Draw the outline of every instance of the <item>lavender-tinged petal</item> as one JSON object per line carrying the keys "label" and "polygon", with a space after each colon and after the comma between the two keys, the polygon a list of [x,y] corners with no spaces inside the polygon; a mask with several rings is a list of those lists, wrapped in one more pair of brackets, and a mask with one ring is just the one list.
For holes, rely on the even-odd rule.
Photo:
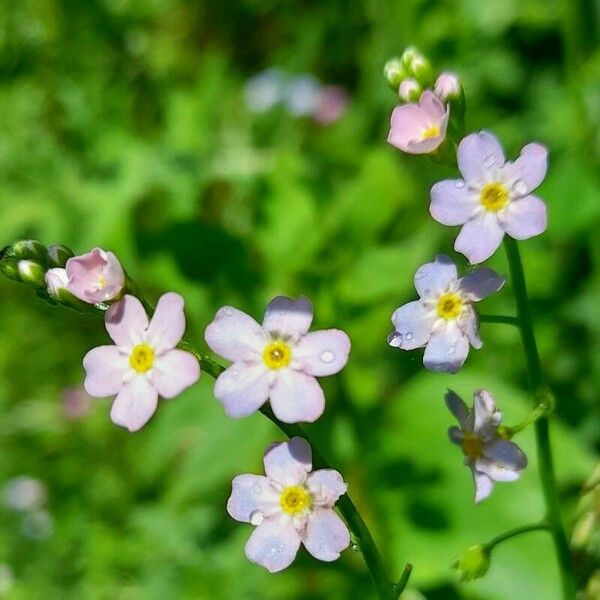
{"label": "lavender-tinged petal", "polygon": [[122,388],[113,403],[110,415],[113,422],[118,425],[126,428],[132,432],[137,431],[143,427],[150,419],[156,410],[158,399],[158,393],[144,376],[136,376],[127,384]]}
{"label": "lavender-tinged petal", "polygon": [[465,334],[471,346],[476,349],[479,349],[484,345],[479,335],[479,320],[476,312],[470,305],[465,312],[461,324],[461,328]]}
{"label": "lavender-tinged petal", "polygon": [[527,467],[527,459],[525,453],[512,441],[502,439],[498,439],[485,445],[483,451],[483,457],[477,460],[476,465],[477,470],[485,473],[492,479],[496,481],[513,481],[519,478],[521,471]]}
{"label": "lavender-tinged petal", "polygon": [[431,201],[429,209],[432,217],[441,224],[451,226],[463,224],[475,215],[480,205],[477,194],[470,190],[462,180],[445,180],[435,184],[431,189]]}
{"label": "lavender-tinged petal", "polygon": [[234,418],[244,417],[256,412],[268,398],[270,385],[270,374],[267,369],[262,363],[252,364],[238,362],[233,364],[217,378],[214,388],[214,395],[222,404],[227,415]]}
{"label": "lavender-tinged petal", "polygon": [[117,346],[130,350],[136,345],[143,342],[143,335],[148,325],[148,319],[145,311],[140,301],[135,297],[127,294],[122,300],[110,306],[105,315],[105,326],[111,338]]}
{"label": "lavender-tinged petal", "polygon": [[521,182],[523,186],[523,194],[528,194],[540,185],[545,177],[547,171],[548,161],[548,149],[539,143],[530,143],[523,147],[519,157],[513,163],[506,166],[505,169],[517,182]]}
{"label": "lavender-tinged petal", "polygon": [[404,350],[411,350],[425,346],[431,336],[431,331],[435,317],[426,310],[421,301],[413,301],[398,308],[393,314],[391,319],[396,331],[389,336],[389,344],[394,347],[398,347]]}
{"label": "lavender-tinged petal", "polygon": [[119,351],[118,347],[111,345],[107,345],[94,348],[85,355],[83,361],[83,365],[86,372],[86,377],[84,381],[84,387],[88,394],[95,397],[105,397],[117,394],[123,385],[122,381],[124,376],[129,369],[128,357]]}
{"label": "lavender-tinged petal", "polygon": [[312,469],[312,454],[311,447],[305,439],[298,437],[294,437],[287,442],[277,443],[270,446],[266,451],[264,457],[264,461],[265,473],[268,478],[284,486],[296,485],[304,482],[308,474]]}
{"label": "lavender-tinged petal", "polygon": [[315,378],[309,375],[288,368],[280,370],[277,374],[271,389],[270,398],[271,407],[276,417],[285,423],[314,422],[323,414],[325,403],[323,390]]}
{"label": "lavender-tinged petal", "polygon": [[456,393],[451,390],[448,390],[445,395],[445,401],[447,406],[450,411],[456,418],[462,428],[467,430],[469,427],[469,411],[465,403]]}
{"label": "lavender-tinged petal", "polygon": [[457,150],[457,158],[459,170],[468,184],[480,185],[489,181],[491,170],[504,165],[505,161],[504,151],[497,138],[487,131],[480,132],[471,134],[465,137],[460,143]]}
{"label": "lavender-tinged petal", "polygon": [[175,348],[182,338],[186,327],[184,312],[184,300],[182,296],[176,293],[171,293],[163,294],[159,300],[147,330],[147,341],[154,349],[157,354]]}
{"label": "lavender-tinged petal", "polygon": [[444,292],[451,283],[457,279],[458,275],[456,266],[452,260],[446,255],[437,255],[434,262],[422,265],[416,272],[414,278],[414,282],[415,288],[420,297],[426,297],[435,292]]}
{"label": "lavender-tinged petal", "polygon": [[227,510],[230,516],[238,521],[251,523],[255,519],[260,521],[264,514],[272,512],[273,508],[278,502],[278,495],[273,488],[268,478],[264,476],[249,474],[243,474],[235,477],[232,482],[232,492],[227,503]]}
{"label": "lavender-tinged petal", "polygon": [[465,223],[455,241],[454,248],[457,252],[464,254],[469,260],[471,264],[477,264],[484,261],[494,254],[501,243],[504,235],[504,231],[500,225],[496,214],[487,212],[480,212],[476,217]]}
{"label": "lavender-tinged petal", "polygon": [[465,276],[459,280],[459,286],[464,295],[471,301],[479,301],[500,290],[503,286],[505,282],[505,278],[499,275],[493,270],[489,268],[481,268]]}
{"label": "lavender-tinged petal", "polygon": [[332,509],[324,508],[315,508],[309,516],[304,535],[302,540],[308,552],[318,559],[324,561],[333,561],[339,558],[341,552],[349,546],[350,542],[350,536],[348,528],[338,515]]}
{"label": "lavender-tinged petal", "polygon": [[320,469],[309,474],[306,483],[307,487],[315,499],[315,501],[319,506],[332,507],[342,494],[346,494],[347,486],[339,472],[333,469]]}
{"label": "lavender-tinged petal", "polygon": [[489,497],[493,489],[493,481],[484,473],[479,472],[472,468],[473,477],[475,486],[475,503],[478,504],[484,500]]}
{"label": "lavender-tinged petal", "polygon": [[456,373],[464,363],[468,354],[469,348],[469,343],[467,338],[456,326],[439,331],[433,335],[426,347],[423,360],[424,365],[427,369],[438,372]]}
{"label": "lavender-tinged petal", "polygon": [[299,368],[308,375],[317,376],[325,376],[338,373],[347,363],[351,345],[350,339],[345,332],[335,329],[310,332],[303,336],[293,350],[294,359],[298,362]]}
{"label": "lavender-tinged petal", "polygon": [[250,561],[262,566],[272,573],[279,572],[286,568],[293,562],[301,543],[300,537],[290,522],[282,519],[269,519],[262,522],[253,532],[245,546],[245,554]]}
{"label": "lavender-tinged petal", "polygon": [[494,399],[490,392],[484,389],[479,389],[474,392],[474,402],[473,406],[474,418],[474,432],[484,434],[495,428],[501,423],[502,415],[496,406]]}
{"label": "lavender-tinged petal", "polygon": [[499,215],[500,224],[506,233],[515,239],[520,240],[528,239],[544,232],[547,227],[547,209],[545,204],[539,197],[530,195],[523,198],[510,202],[503,213]]}
{"label": "lavender-tinged petal", "polygon": [[313,316],[313,311],[311,301],[306,297],[302,296],[298,299],[294,299],[283,296],[277,296],[268,305],[266,309],[263,324],[264,330],[272,334],[276,334],[283,337],[301,336],[307,333],[312,322]]}
{"label": "lavender-tinged petal", "polygon": [[152,383],[162,397],[169,399],[176,397],[189,387],[196,383],[200,376],[200,366],[198,361],[193,354],[177,349],[172,349],[156,359],[150,377]]}

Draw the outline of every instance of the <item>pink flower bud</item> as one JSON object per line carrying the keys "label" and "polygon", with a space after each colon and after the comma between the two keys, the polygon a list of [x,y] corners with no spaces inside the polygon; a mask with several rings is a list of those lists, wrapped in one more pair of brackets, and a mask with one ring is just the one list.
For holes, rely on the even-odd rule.
{"label": "pink flower bud", "polygon": [[116,256],[111,252],[104,251],[100,248],[95,248],[89,253],[71,258],[66,262],[66,271],[68,278],[68,290],[75,296],[85,302],[92,304],[113,300],[119,296],[125,284],[125,274]]}
{"label": "pink flower bud", "polygon": [[422,89],[419,83],[415,79],[411,78],[408,78],[403,80],[400,84],[398,93],[400,98],[405,102],[413,102],[418,101],[421,94]]}
{"label": "pink flower bud", "polygon": [[434,92],[439,99],[443,102],[457,98],[460,94],[461,86],[458,76],[450,72],[444,72],[440,74],[435,83]]}
{"label": "pink flower bud", "polygon": [[52,268],[47,271],[45,275],[45,280],[48,292],[53,298],[56,298],[61,290],[66,290],[68,285],[68,277],[65,268]]}

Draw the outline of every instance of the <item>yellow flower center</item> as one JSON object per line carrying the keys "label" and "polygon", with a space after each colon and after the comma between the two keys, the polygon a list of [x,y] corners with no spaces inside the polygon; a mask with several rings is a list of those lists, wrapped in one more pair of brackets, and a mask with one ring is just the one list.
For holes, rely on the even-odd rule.
{"label": "yellow flower center", "polygon": [[474,433],[466,432],[464,435],[461,445],[462,449],[464,455],[471,459],[475,459],[481,457],[484,444],[483,440],[478,436]]}
{"label": "yellow flower center", "polygon": [[267,367],[271,369],[279,369],[285,367],[290,363],[291,357],[291,349],[286,343],[280,340],[279,340],[268,343],[263,352],[263,360]]}
{"label": "yellow flower center", "polygon": [[133,348],[132,352],[129,359],[130,365],[137,373],[143,373],[149,370],[153,366],[155,354],[153,348],[146,344],[139,344]]}
{"label": "yellow flower center", "polygon": [[295,516],[307,510],[312,508],[312,498],[309,492],[303,486],[289,486],[282,491],[279,502],[284,512],[292,516]]}
{"label": "yellow flower center", "polygon": [[436,137],[437,137],[441,134],[440,127],[437,125],[433,125],[423,131],[422,135],[422,139],[424,140]]}
{"label": "yellow flower center", "polygon": [[509,195],[504,185],[500,183],[488,183],[481,188],[480,199],[481,204],[489,211],[496,212],[502,209],[508,203]]}
{"label": "yellow flower center", "polygon": [[448,320],[453,320],[460,316],[463,309],[463,302],[459,294],[450,292],[444,294],[438,299],[437,308],[438,317]]}

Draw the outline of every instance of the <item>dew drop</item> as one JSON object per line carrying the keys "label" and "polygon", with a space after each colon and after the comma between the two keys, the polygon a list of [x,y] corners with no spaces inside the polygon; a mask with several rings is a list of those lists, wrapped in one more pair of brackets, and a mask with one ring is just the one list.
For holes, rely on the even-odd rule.
{"label": "dew drop", "polygon": [[512,187],[512,191],[517,194],[521,195],[525,194],[527,190],[527,186],[526,185],[522,180],[518,179],[513,183]]}
{"label": "dew drop", "polygon": [[388,344],[394,347],[400,347],[402,343],[403,338],[402,334],[396,331],[395,331],[391,333],[390,333],[387,338]]}
{"label": "dew drop", "polygon": [[431,289],[428,288],[423,291],[423,296],[426,296],[430,294],[431,293]]}
{"label": "dew drop", "polygon": [[325,363],[330,363],[335,359],[334,355],[331,351],[327,350],[322,352],[320,356],[320,360]]}
{"label": "dew drop", "polygon": [[415,274],[414,278],[416,279],[414,280],[419,280],[425,277],[425,273],[423,270],[419,269]]}
{"label": "dew drop", "polygon": [[261,511],[257,510],[250,512],[250,521],[252,525],[256,526],[260,525],[263,521],[264,520],[264,516]]}
{"label": "dew drop", "polygon": [[455,187],[458,189],[464,188],[465,186],[466,185],[464,180],[460,179],[459,180],[455,180]]}
{"label": "dew drop", "polygon": [[233,315],[233,310],[229,307],[225,307],[221,309],[220,313],[222,316],[226,316],[229,317]]}
{"label": "dew drop", "polygon": [[412,332],[410,332],[406,333],[406,336],[405,336],[407,340],[412,340],[414,336]]}
{"label": "dew drop", "polygon": [[358,544],[354,543],[352,543],[351,546],[351,550],[355,552],[360,552],[361,550]]}

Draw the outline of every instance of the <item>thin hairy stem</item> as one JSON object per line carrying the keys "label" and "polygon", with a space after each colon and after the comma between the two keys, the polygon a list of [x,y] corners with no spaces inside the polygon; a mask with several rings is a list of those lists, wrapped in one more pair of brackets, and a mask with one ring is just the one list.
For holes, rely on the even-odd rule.
{"label": "thin hairy stem", "polygon": [[[545,416],[535,421],[535,427],[540,477],[544,495],[547,513],[547,519],[553,539],[560,568],[563,596],[565,600],[572,600],[575,596],[575,587],[572,564],[568,542],[561,514],[553,463],[552,452],[549,434],[548,418]],[[523,267],[517,242],[505,235],[505,246],[511,277],[520,327],[521,337],[525,355],[530,389],[536,406],[539,395],[547,389],[543,381],[541,365],[534,332]]]}
{"label": "thin hairy stem", "polygon": [[548,523],[544,522],[530,524],[515,528],[497,536],[485,544],[486,549],[490,552],[498,545],[505,541],[529,532],[536,531],[551,531],[552,529]]}

